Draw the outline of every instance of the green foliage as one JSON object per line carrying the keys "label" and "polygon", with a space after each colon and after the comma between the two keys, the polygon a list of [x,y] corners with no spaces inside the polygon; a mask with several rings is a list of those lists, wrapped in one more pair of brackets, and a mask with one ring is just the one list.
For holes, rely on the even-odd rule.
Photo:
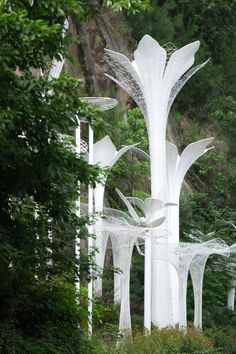
{"label": "green foliage", "polygon": [[148,0],[105,0],[104,2],[106,6],[108,6],[112,7],[113,10],[118,11],[127,10],[129,14],[130,13],[134,14],[138,12],[142,12],[150,9],[150,1]]}
{"label": "green foliage", "polygon": [[[86,161],[75,154],[74,139],[64,139],[62,134],[73,135],[77,125],[77,115],[92,121],[97,114],[86,103],[79,100],[80,88],[76,80],[66,75],[57,80],[48,81],[46,75],[38,77],[33,75],[33,68],[49,71],[52,57],[58,58],[66,52],[69,38],[63,35],[65,14],[75,12],[71,2],[53,1],[50,7],[48,1],[35,1],[30,4],[24,1],[14,2],[9,1],[1,4],[0,21],[0,36],[1,40],[0,59],[0,221],[0,280],[1,324],[0,343],[1,353],[56,353],[85,352],[86,346],[92,350],[93,344],[87,343],[79,324],[83,322],[84,314],[87,304],[83,307],[79,306],[75,285],[78,263],[74,255],[74,247],[77,237],[87,235],[86,219],[78,219],[75,212],[75,202],[79,195],[78,181],[86,185],[95,183],[100,172],[99,168],[88,165]],[[91,260],[81,255],[80,272],[88,277],[88,265]]]}
{"label": "green foliage", "polygon": [[[143,190],[146,193],[150,194],[149,177],[149,173],[150,169],[148,160],[140,155],[139,153],[131,151],[123,156],[116,164],[113,168],[108,177],[106,188],[110,203],[116,206],[119,202],[119,207],[123,208],[122,202],[121,204],[116,192],[114,192],[116,187],[119,186],[126,195],[131,195],[136,194]],[[123,119],[117,119],[116,123],[117,123],[116,127],[111,123],[108,130],[109,134],[117,147],[124,145],[139,143],[137,147],[148,153],[148,143],[146,131],[146,124],[139,109],[136,108],[129,111],[127,120]],[[117,140],[120,144],[116,144]],[[126,168],[128,164],[129,169]]]}
{"label": "green foliage", "polygon": [[153,327],[151,335],[146,335],[140,332],[136,333],[133,339],[129,338],[122,343],[121,347],[116,351],[123,354],[128,353],[138,353],[136,354],[147,353],[173,354],[186,353],[216,353],[216,351],[213,351],[213,346],[211,342],[205,335],[196,333],[191,331],[187,334],[177,329],[164,329],[160,330]]}

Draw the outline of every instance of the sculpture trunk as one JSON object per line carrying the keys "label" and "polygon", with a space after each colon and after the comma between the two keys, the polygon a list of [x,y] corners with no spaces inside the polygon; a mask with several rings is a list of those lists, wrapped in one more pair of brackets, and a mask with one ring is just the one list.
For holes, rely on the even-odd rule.
{"label": "sculpture trunk", "polygon": [[196,255],[192,262],[191,261],[190,269],[190,273],[191,275],[194,294],[194,327],[201,330],[202,328],[202,298],[203,280],[205,267],[208,257],[208,255]]}
{"label": "sculpture trunk", "polygon": [[116,304],[120,304],[121,300],[121,274],[116,271],[117,269],[121,269],[121,260],[122,256],[121,253],[121,249],[119,248],[119,244],[117,240],[117,237],[111,234],[111,236],[110,234],[112,246],[113,262],[113,266],[115,270],[114,277],[114,303]]}
{"label": "sculpture trunk", "polygon": [[187,327],[187,302],[186,304],[187,297],[187,286],[188,272],[188,268],[186,268],[184,272],[179,272],[179,326],[184,329],[188,328]]}
{"label": "sculpture trunk", "polygon": [[[171,234],[169,238],[169,243],[179,244],[179,205],[175,205],[177,206],[172,206],[167,208],[167,229]],[[169,265],[170,273],[171,289],[172,303],[173,313],[173,317],[174,325],[178,323],[179,321],[179,280],[178,275],[175,269],[172,265]],[[172,198],[171,198],[167,201],[172,201],[178,204],[180,200],[176,201]]]}
{"label": "sculpture trunk", "polygon": [[120,312],[119,329],[121,332],[127,330],[125,331],[130,330],[131,332],[131,325],[130,304],[130,273],[131,263],[133,248],[133,243],[131,243],[125,247],[121,249],[122,254],[120,267],[122,271],[121,278],[121,299]]}
{"label": "sculpture trunk", "polygon": [[[168,264],[164,262],[157,261],[158,246],[155,241],[152,246],[152,250],[153,254],[152,257],[154,260],[152,266],[152,322],[159,327],[164,327],[174,325],[172,297],[172,291],[170,273],[170,268]],[[151,176],[151,197],[166,201],[167,195],[166,157],[166,125],[165,127],[166,117],[156,113],[153,117],[150,117],[149,122],[155,122],[155,124],[150,124],[149,129],[149,144],[150,154]]]}
{"label": "sculpture trunk", "polygon": [[[95,263],[98,268],[99,272],[99,276],[94,280],[94,291],[97,296],[101,296],[102,294],[102,276],[104,264],[106,248],[107,243],[108,239],[108,234],[99,230],[96,233],[96,239],[95,244],[98,251],[98,252],[95,253]],[[105,182],[104,180],[104,184],[99,183],[94,190],[94,194],[95,210],[96,213],[99,213],[103,211],[104,192],[105,190]],[[98,218],[96,222],[96,224],[98,224],[102,223],[102,219]]]}
{"label": "sculpture trunk", "polygon": [[227,304],[227,308],[232,311],[234,311],[235,297],[235,291],[236,283],[233,283],[231,287],[230,287],[228,291]]}

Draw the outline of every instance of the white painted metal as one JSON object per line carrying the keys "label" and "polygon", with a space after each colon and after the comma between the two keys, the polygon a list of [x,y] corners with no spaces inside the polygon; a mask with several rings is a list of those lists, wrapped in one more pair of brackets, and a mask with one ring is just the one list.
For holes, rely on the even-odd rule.
{"label": "white painted metal", "polygon": [[145,261],[144,268],[144,327],[149,333],[151,330],[151,272],[152,268],[151,267],[151,247],[152,243],[151,241],[151,237],[145,239],[145,258],[144,263]]}
{"label": "white painted metal", "polygon": [[[201,68],[205,63],[192,69],[190,69],[194,62],[194,56],[199,47],[198,41],[192,43],[172,53],[168,59],[166,50],[159,45],[154,39],[146,34],[139,43],[137,50],[134,53],[134,61],[130,62],[124,55],[108,50],[105,53],[105,58],[113,69],[115,77],[108,76],[131,95],[143,112],[146,121],[148,133],[151,165],[151,193],[152,197],[167,201],[167,186],[166,182],[167,178],[166,153],[166,129],[168,114],[172,104],[178,92],[193,74]],[[173,315],[172,290],[169,265],[156,261],[152,269],[152,319],[154,323],[159,326],[166,326],[175,324]],[[154,243],[151,248],[154,255],[159,251]],[[156,308],[164,310],[161,314]]]}
{"label": "white painted metal", "polygon": [[[65,60],[64,56],[59,59],[61,60],[53,59],[52,62],[51,68],[49,72],[48,79],[50,82],[53,79],[58,79],[60,76]],[[67,19],[66,19],[64,23],[64,31],[68,30],[69,26],[69,23]]]}
{"label": "white painted metal", "polygon": [[202,300],[203,280],[205,267],[208,259],[211,254],[217,254],[225,256],[229,256],[228,246],[223,240],[219,239],[214,239],[200,244],[201,246],[201,253],[196,254],[193,259],[190,265],[190,272],[192,280],[193,287],[194,293],[194,328],[201,330],[202,328]]}
{"label": "white painted metal", "polygon": [[[97,183],[94,192],[95,212],[103,212],[103,203],[104,199],[105,185],[107,177],[109,171],[123,154],[130,150],[136,151],[137,153],[142,154],[146,158],[150,157],[143,151],[136,146],[139,144],[136,144],[125,146],[118,151],[108,135],[101,140],[94,144],[94,164],[99,164],[103,168],[107,168],[107,174],[103,178],[102,183]],[[97,231],[96,238],[96,243],[103,246],[101,248],[97,247],[99,251],[95,255],[95,262],[98,267],[100,271],[100,275],[102,275],[103,268],[107,241],[108,239],[108,234]],[[121,290],[120,281],[120,277],[118,273],[114,273],[114,299],[115,303],[119,303],[121,298],[120,288]],[[102,296],[102,280],[101,276],[94,280],[94,288],[95,292],[98,296]],[[119,261],[119,252],[117,249],[113,254],[113,259],[114,267],[117,268]],[[102,219],[98,218],[97,223],[102,223]]]}
{"label": "white painted metal", "polygon": [[227,298],[227,308],[232,311],[234,311],[235,303],[235,293],[236,281],[234,281],[231,285],[228,291]]}
{"label": "white painted metal", "polygon": [[[90,276],[90,280],[88,284],[88,333],[91,337],[92,333],[92,306],[93,290],[92,271],[92,267],[90,267],[90,272],[89,270]],[[93,165],[93,147],[94,135],[93,130],[90,125],[89,128],[89,164]],[[89,187],[88,194],[88,211],[89,215],[93,214],[93,189],[90,185]],[[91,224],[88,228],[89,235],[88,238],[88,253],[90,254],[93,248],[93,237],[92,239],[93,228]]]}
{"label": "white painted metal", "polygon": [[[78,120],[78,125],[76,129],[76,152],[77,156],[79,156],[81,152],[81,128],[80,123]],[[78,236],[76,237],[75,248],[75,255],[78,260],[79,260],[80,256],[80,237]],[[79,197],[76,202],[76,213],[77,217],[80,217],[80,197]],[[80,269],[78,267],[78,276],[76,280],[76,288],[79,293],[80,290],[80,275],[79,271]],[[80,187],[80,183],[78,181],[78,187]]]}
{"label": "white painted metal", "polygon": [[[179,210],[180,194],[181,188],[184,178],[186,174],[189,169],[197,159],[207,152],[210,148],[206,148],[213,140],[213,138],[206,138],[190,144],[185,148],[181,155],[179,155],[177,147],[173,144],[169,142],[166,142],[166,147],[167,175],[167,199],[175,203],[177,205],[167,209],[167,228],[171,233],[169,241],[171,243],[179,243]],[[178,302],[179,304],[178,276],[175,270],[172,266],[169,266],[170,270],[171,284],[172,292],[171,290],[172,298],[173,310],[173,314],[174,322],[178,324],[179,313]]]}

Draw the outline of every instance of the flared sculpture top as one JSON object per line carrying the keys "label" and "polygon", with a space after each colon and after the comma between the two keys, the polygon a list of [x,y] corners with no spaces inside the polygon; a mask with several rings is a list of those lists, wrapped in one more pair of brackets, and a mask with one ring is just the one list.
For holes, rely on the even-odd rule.
{"label": "flared sculpture top", "polygon": [[163,114],[167,117],[172,104],[176,96],[182,87],[194,73],[202,67],[205,63],[190,69],[194,62],[194,58],[195,54],[199,48],[200,42],[198,41],[189,44],[175,51],[168,57],[168,54],[164,47],[160,46],[158,42],[149,35],[145,35],[141,40],[134,54],[134,59],[132,62],[125,56],[119,53],[105,49],[105,58],[110,65],[116,77],[108,76],[127,92],[136,102],[142,111],[149,124],[150,116],[155,111]]}

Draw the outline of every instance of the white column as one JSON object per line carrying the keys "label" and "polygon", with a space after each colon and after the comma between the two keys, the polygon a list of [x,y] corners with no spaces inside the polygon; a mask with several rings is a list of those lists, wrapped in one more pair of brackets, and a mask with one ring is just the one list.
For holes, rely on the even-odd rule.
{"label": "white column", "polygon": [[[77,128],[76,129],[76,153],[79,157],[81,150],[80,146],[81,140],[81,129],[80,122],[77,123],[79,123]],[[78,236],[76,237],[75,248],[75,255],[78,260],[80,257],[80,237]],[[80,216],[80,197],[79,197],[76,202],[76,214],[79,219]],[[76,280],[76,286],[78,293],[80,290],[80,268],[78,268],[78,276]],[[78,180],[78,187],[80,187],[80,183]]]}
{"label": "white column", "polygon": [[149,332],[151,331],[151,269],[152,271],[151,264],[151,233],[145,240],[145,259],[144,280],[144,326],[148,333]]}
{"label": "white column", "polygon": [[[173,243],[175,244],[179,243],[179,206],[175,205],[177,206],[171,206],[167,208],[167,229],[171,234],[169,239],[169,243]],[[170,276],[171,284],[171,291],[172,301],[173,315],[174,325],[178,324],[179,320],[179,280],[178,275],[175,268],[170,264],[169,265]],[[169,198],[167,202],[176,202],[173,198]],[[179,200],[177,203],[178,204]]]}
{"label": "white column", "polygon": [[[166,119],[165,114],[161,113],[162,107],[158,113],[157,109],[153,108],[153,112],[149,112],[150,114],[149,120],[150,124],[149,140],[151,175],[151,197],[163,200],[165,203],[167,200],[167,181],[166,158],[166,127],[164,123]],[[152,322],[159,327],[164,327],[174,325],[172,302],[172,295],[171,278],[169,264],[157,260],[158,249],[157,248],[156,242],[153,242],[152,247]],[[165,222],[161,227],[165,230],[167,226]],[[168,242],[166,239],[164,242]]]}
{"label": "white column", "polygon": [[230,287],[228,291],[227,304],[228,309],[232,311],[234,311],[235,295],[235,285],[231,287]]}
{"label": "white column", "polygon": [[[89,271],[91,279],[88,284],[88,333],[91,337],[92,333],[92,297],[93,293],[92,274],[92,268],[91,266]],[[89,125],[89,164],[93,164],[93,143],[94,137],[93,130]],[[91,214],[93,213],[93,190],[91,186],[89,186],[88,193],[88,213]],[[93,232],[93,228],[90,224],[88,227],[89,236],[88,237],[88,251],[89,255],[92,250],[93,246],[93,239],[91,235]]]}

